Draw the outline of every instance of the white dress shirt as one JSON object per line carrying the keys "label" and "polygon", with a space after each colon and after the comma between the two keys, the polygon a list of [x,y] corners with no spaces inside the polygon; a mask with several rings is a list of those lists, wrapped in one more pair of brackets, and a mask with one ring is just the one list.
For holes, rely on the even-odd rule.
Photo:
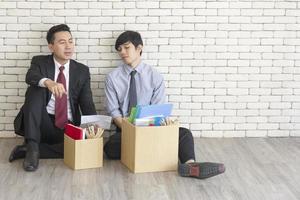
{"label": "white dress shirt", "polygon": [[[70,62],[69,60],[66,64],[62,65],[57,62],[54,57],[53,57],[55,65],[55,70],[54,81],[56,82],[58,75],[60,71],[59,68],[62,66],[66,67],[65,68],[63,71],[66,81],[67,100],[67,104],[68,110],[67,108],[68,115],[68,119],[69,121],[73,121],[70,105],[69,96],[69,68]],[[49,102],[46,108],[47,108],[47,112],[50,114],[55,115],[55,96],[52,94]],[[39,86],[42,87],[46,87],[44,84],[44,82],[49,78],[44,78],[39,81]]]}

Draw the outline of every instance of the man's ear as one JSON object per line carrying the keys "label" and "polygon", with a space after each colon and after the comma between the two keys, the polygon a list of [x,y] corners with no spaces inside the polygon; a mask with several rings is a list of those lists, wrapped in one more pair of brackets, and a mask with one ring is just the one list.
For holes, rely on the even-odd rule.
{"label": "man's ear", "polygon": [[49,50],[53,53],[53,44],[49,43],[48,46]]}
{"label": "man's ear", "polygon": [[141,44],[137,46],[137,50],[142,51],[143,45],[142,46]]}

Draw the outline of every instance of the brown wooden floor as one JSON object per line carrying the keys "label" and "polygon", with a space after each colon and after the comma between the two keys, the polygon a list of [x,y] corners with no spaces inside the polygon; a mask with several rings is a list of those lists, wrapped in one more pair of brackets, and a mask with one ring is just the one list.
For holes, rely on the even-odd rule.
{"label": "brown wooden floor", "polygon": [[40,160],[40,166],[36,172],[29,173],[22,170],[22,160],[11,163],[7,161],[10,152],[15,145],[22,142],[18,139],[6,139],[0,138],[0,145],[1,150],[0,159],[0,199],[7,200],[35,199],[46,200],[62,199],[66,200],[111,199],[178,199],[182,200],[193,199],[213,200],[217,199],[240,200],[246,199],[253,200],[260,200],[264,199],[273,200],[293,200],[300,199],[300,138],[205,138],[195,139],[197,161],[203,161],[224,162],[227,168],[225,174],[205,180],[179,177],[176,172],[134,174],[130,172],[118,161],[112,161],[104,160],[104,168],[97,169],[74,171],[66,167],[61,159],[53,160]]}

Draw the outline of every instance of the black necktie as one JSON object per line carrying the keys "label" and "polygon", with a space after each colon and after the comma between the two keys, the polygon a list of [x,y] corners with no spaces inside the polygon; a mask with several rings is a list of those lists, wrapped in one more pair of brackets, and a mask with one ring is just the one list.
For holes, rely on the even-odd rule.
{"label": "black necktie", "polygon": [[131,108],[136,106],[137,104],[137,98],[136,87],[135,80],[134,75],[135,77],[136,71],[134,70],[130,73],[131,77],[130,81],[129,94],[129,99],[128,112],[130,115],[131,109]]}

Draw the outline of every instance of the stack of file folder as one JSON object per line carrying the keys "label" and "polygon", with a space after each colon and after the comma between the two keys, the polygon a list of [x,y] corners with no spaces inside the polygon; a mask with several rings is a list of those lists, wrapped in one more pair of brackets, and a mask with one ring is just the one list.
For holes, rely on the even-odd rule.
{"label": "stack of file folder", "polygon": [[130,122],[137,126],[160,126],[161,124],[160,122],[165,118],[170,116],[171,114],[173,105],[171,104],[157,104],[155,105],[143,105],[145,106],[139,105],[137,106],[132,108],[131,113],[129,118],[129,122]]}

